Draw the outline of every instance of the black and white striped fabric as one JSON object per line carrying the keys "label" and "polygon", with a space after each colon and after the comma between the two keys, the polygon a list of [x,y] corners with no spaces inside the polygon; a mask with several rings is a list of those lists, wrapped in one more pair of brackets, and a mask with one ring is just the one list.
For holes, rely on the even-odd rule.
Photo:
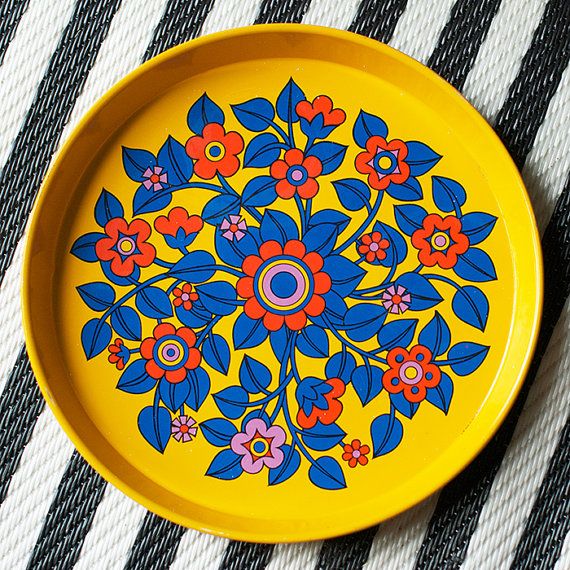
{"label": "black and white striped fabric", "polygon": [[[0,11],[0,309],[0,568],[159,569],[398,569],[570,569],[570,181],[570,2],[563,0],[144,0],[1,0]],[[45,406],[35,382],[24,347],[19,304],[19,278],[26,221],[41,182],[55,153],[84,112],[115,82],[144,61],[177,44],[201,35],[251,23],[300,22],[346,29],[386,42],[428,65],[461,91],[495,128],[521,170],[535,209],[545,253],[545,310],[537,351],[523,390],[504,425],[485,450],[456,480],[415,508],[375,528],[335,540],[293,545],[258,545],[235,542],[184,529],[154,516],[107,484],[80,458]]]}

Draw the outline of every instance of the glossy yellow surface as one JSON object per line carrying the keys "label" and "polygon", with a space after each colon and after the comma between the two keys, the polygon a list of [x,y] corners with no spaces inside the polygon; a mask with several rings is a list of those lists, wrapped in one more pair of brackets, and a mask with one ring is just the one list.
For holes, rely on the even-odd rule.
{"label": "glossy yellow surface", "polygon": [[[32,365],[49,405],[80,452],[110,482],[152,511],[183,525],[237,539],[270,542],[309,540],[350,532],[393,516],[428,496],[461,470],[489,440],[508,410],[520,386],[534,346],[541,308],[542,274],[539,243],[528,198],[516,168],[494,132],[454,89],[416,61],[379,43],[352,34],[307,26],[272,25],[247,28],[206,37],[175,48],[142,66],[111,90],[86,116],[59,155],[46,180],[35,210],[26,253],[23,290],[25,330]],[[475,375],[455,380],[454,401],[447,416],[431,406],[422,406],[412,421],[405,421],[404,442],[392,453],[373,460],[364,468],[347,471],[347,489],[331,492],[308,485],[303,464],[299,475],[278,486],[268,487],[266,477],[244,477],[228,482],[203,476],[216,450],[199,437],[189,445],[170,446],[162,456],[141,439],[135,420],[147,396],[134,396],[116,390],[117,372],[106,361],[106,352],[87,363],[79,342],[81,327],[92,315],[75,292],[76,285],[102,279],[98,264],[86,264],[68,254],[72,243],[82,232],[97,231],[92,209],[103,186],[131,205],[134,184],[124,176],[120,146],[158,149],[167,133],[184,142],[190,135],[185,121],[188,108],[205,90],[222,108],[261,95],[274,101],[281,87],[292,75],[311,99],[324,92],[350,117],[336,132],[334,139],[349,145],[353,121],[361,108],[379,114],[389,125],[391,138],[424,141],[444,156],[431,173],[459,179],[467,190],[469,211],[482,210],[499,217],[485,248],[492,256],[500,279],[484,285],[491,304],[489,323],[484,333],[454,320],[454,335],[491,346],[488,357]],[[388,410],[385,392],[364,409],[352,391],[343,397],[346,438],[358,437],[369,444],[369,419]],[[206,192],[176,196],[173,203],[199,214],[208,196]],[[240,359],[234,357],[228,377],[211,372],[216,391],[235,382]],[[352,143],[342,168],[328,179],[353,176],[357,148]],[[300,362],[305,374],[322,375],[323,361],[303,358]],[[219,415],[211,398],[195,416],[197,421]],[[213,231],[209,225],[199,236],[195,246],[211,243]],[[226,129],[244,131],[230,112],[226,112]],[[339,207],[334,193],[323,184],[321,198],[330,192],[329,208]],[[247,352],[267,363],[266,345]],[[234,179],[239,186],[252,176],[242,169]],[[452,315],[449,299],[437,309],[445,316]],[[233,316],[217,332],[230,336]],[[434,313],[429,311],[419,316],[421,327]],[[348,232],[360,222],[354,218]],[[150,223],[156,215],[143,215]]]}

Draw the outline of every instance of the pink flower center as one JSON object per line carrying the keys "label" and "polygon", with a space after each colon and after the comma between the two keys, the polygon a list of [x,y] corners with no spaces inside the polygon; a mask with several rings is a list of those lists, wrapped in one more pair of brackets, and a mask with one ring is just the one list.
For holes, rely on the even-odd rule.
{"label": "pink flower center", "polygon": [[434,242],[436,246],[441,247],[445,246],[446,241],[444,236],[440,235],[439,235],[435,237]]}
{"label": "pink flower center", "polygon": [[181,299],[184,301],[188,301],[189,299],[189,295],[188,293],[184,293],[181,295]]}
{"label": "pink flower center", "polygon": [[353,450],[353,452],[352,454],[354,458],[358,458],[362,455],[361,454],[360,450]]}
{"label": "pink flower center", "polygon": [[370,251],[375,252],[379,249],[379,244],[375,242],[372,242],[369,247]]}
{"label": "pink flower center", "polygon": [[301,170],[297,169],[293,169],[291,173],[291,178],[295,181],[299,181],[303,178],[303,174]]}

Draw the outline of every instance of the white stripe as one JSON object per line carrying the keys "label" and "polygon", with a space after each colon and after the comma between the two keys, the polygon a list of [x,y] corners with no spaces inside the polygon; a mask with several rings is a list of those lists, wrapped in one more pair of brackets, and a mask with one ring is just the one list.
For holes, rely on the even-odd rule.
{"label": "white stripe", "polygon": [[469,570],[481,568],[509,569],[516,548],[552,455],[558,442],[560,430],[564,427],[570,408],[570,392],[567,387],[570,376],[570,301],[566,306],[563,314],[556,327],[551,341],[518,423],[511,443],[492,486],[489,498],[485,504],[476,529],[470,542],[463,568]]}
{"label": "white stripe", "polygon": [[315,542],[286,544],[277,544],[270,562],[267,566],[265,570],[281,570],[286,568],[288,570],[307,570],[311,568],[316,568],[316,566],[322,545],[322,541],[313,541]]}
{"label": "white stripe", "polygon": [[0,67],[0,100],[2,104],[2,119],[0,123],[0,168],[5,164],[24,119],[34,99],[38,86],[44,75],[51,56],[72,13],[74,4],[74,0],[59,0],[55,9],[51,2],[43,0],[32,0],[28,9],[23,15],[15,35],[6,52],[3,64]]}
{"label": "white stripe", "polygon": [[510,85],[517,75],[522,60],[531,42],[533,33],[539,22],[547,0],[527,0],[523,3],[518,0],[503,0],[495,17],[492,22],[487,36],[479,51],[477,58],[462,90],[464,95],[485,117],[488,121],[493,122],[497,113],[501,108],[507,96]]}
{"label": "white stripe", "polygon": [[527,157],[522,173],[523,178],[532,201],[539,228],[543,232],[550,217],[557,199],[567,181],[567,177],[570,170],[570,138],[568,134],[568,125],[570,125],[570,65],[564,72],[558,89],[550,102],[546,116],[538,131],[533,148]]}
{"label": "white stripe", "polygon": [[456,0],[438,0],[426,2],[425,0],[410,0],[395,29],[390,45],[425,64],[436,46],[441,32],[445,26],[451,9]]}
{"label": "white stripe", "polygon": [[147,511],[141,506],[130,499],[112,485],[107,485],[104,496],[98,507],[90,530],[83,545],[80,556],[73,570],[90,570],[97,568],[108,570],[122,570],[127,560],[129,551]]}
{"label": "white stripe", "polygon": [[338,0],[313,0],[303,18],[303,23],[308,24],[324,26],[340,29],[346,29],[350,26],[356,15],[361,0],[347,0],[343,2],[338,2]]}
{"label": "white stripe", "polygon": [[46,409],[39,417],[32,439],[25,449],[21,459],[21,464],[11,481],[6,498],[0,509],[0,568],[24,569],[35,544],[52,501],[73,449],[72,445],[64,434],[50,411]]}
{"label": "white stripe", "polygon": [[231,29],[248,25],[253,23],[259,11],[262,0],[218,0],[206,18],[202,30],[202,35],[218,32],[227,29]]}
{"label": "white stripe", "polygon": [[561,554],[559,558],[554,567],[554,570],[568,570],[570,567],[570,531],[566,536],[562,547]]}
{"label": "white stripe", "polygon": [[229,541],[225,539],[206,534],[201,533],[194,530],[187,530],[180,541],[176,557],[170,567],[170,570],[216,570],[219,568]]}

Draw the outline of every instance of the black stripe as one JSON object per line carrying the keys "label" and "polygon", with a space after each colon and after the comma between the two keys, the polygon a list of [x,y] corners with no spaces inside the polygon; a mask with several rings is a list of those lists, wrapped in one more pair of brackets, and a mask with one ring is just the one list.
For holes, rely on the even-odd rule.
{"label": "black stripe", "polygon": [[257,24],[278,23],[300,23],[312,0],[263,0],[260,7],[255,23]]}
{"label": "black stripe", "polygon": [[479,1],[467,0],[458,0],[451,11],[449,19],[441,33],[436,47],[430,57],[427,65],[435,71],[458,89],[462,88],[475,60],[481,46],[486,37],[491,24],[501,4],[501,0],[483,0]]}
{"label": "black stripe", "polygon": [[[550,460],[548,469],[534,503],[532,511],[526,521],[523,533],[515,552],[512,568],[518,570],[536,568],[553,568],[560,555],[565,538],[570,529],[570,420],[568,420],[560,436],[558,444]],[[570,178],[563,198],[553,218],[557,220],[557,227],[552,229],[557,235],[560,242],[570,243]],[[570,265],[570,248],[566,247],[566,258],[560,261],[559,270],[567,272]]]}
{"label": "black stripe", "polygon": [[353,534],[325,541],[321,549],[318,562],[316,566],[317,570],[360,570],[368,559],[373,540],[378,530],[378,525]]}
{"label": "black stripe", "polygon": [[267,566],[271,559],[275,545],[248,543],[232,541],[226,549],[223,560],[220,565],[220,570],[263,570]]}
{"label": "black stripe", "polygon": [[0,505],[5,499],[12,476],[18,468],[23,451],[31,436],[38,417],[44,408],[45,402],[34,379],[29,360],[23,346],[17,360],[4,389],[0,403]]}
{"label": "black stripe", "polygon": [[175,557],[181,539],[186,529],[148,512],[138,532],[125,566],[125,570],[161,570],[169,568]]}
{"label": "black stripe", "polygon": [[405,9],[407,4],[407,0],[363,0],[359,6],[357,13],[348,30],[377,40],[386,43],[391,39],[398,21]]}
{"label": "black stripe", "polygon": [[91,525],[98,505],[103,496],[105,488],[105,481],[95,473],[79,454],[75,451],[60,482],[56,494],[46,517],[41,531],[27,566],[28,570],[55,568],[72,568],[77,560],[86,535]]}
{"label": "black stripe", "polygon": [[18,25],[29,4],[29,0],[4,0],[0,5],[0,66],[3,63],[4,57],[9,45],[12,40]]}

